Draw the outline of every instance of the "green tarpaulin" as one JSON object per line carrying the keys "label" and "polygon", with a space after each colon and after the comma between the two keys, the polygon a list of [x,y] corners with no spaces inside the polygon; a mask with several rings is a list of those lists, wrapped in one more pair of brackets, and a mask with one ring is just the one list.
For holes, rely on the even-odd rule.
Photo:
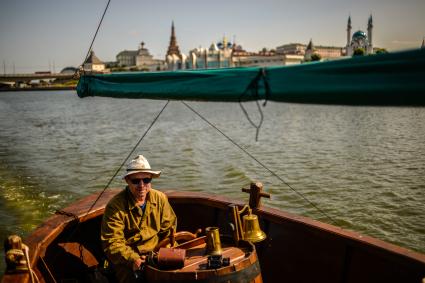
{"label": "green tarpaulin", "polygon": [[79,97],[94,96],[101,96],[123,98],[167,99],[186,100],[227,101],[231,102],[261,99],[277,101],[312,103],[403,105],[425,105],[425,49],[394,53],[365,56],[323,62],[307,63],[292,66],[272,67],[235,68],[207,70],[194,70],[146,73],[139,72],[83,75],[80,79],[77,89]]}

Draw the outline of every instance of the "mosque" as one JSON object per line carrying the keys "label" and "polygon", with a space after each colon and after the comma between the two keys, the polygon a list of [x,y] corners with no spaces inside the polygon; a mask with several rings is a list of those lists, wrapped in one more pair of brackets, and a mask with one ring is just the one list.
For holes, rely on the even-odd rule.
{"label": "mosque", "polygon": [[352,56],[357,49],[363,49],[365,55],[374,53],[372,37],[373,29],[373,22],[372,15],[369,16],[367,27],[367,33],[361,30],[352,33],[351,16],[348,17],[347,28],[347,42],[345,47],[323,46],[314,46],[312,40],[306,45],[298,43],[293,43],[280,46],[271,52],[246,52],[239,46],[230,42],[223,36],[223,40],[217,43],[212,43],[209,48],[196,48],[190,51],[188,56],[181,53],[178,46],[175,33],[174,22],[172,24],[170,42],[166,56],[166,63],[168,70],[189,69],[199,69],[231,67],[246,66],[264,66],[297,64],[303,61],[310,61],[313,54],[317,54],[324,59],[331,59],[338,58],[342,56]]}
{"label": "mosque", "polygon": [[351,16],[349,16],[347,26],[347,37],[346,52],[346,56],[352,56],[356,49],[361,48],[365,51],[365,54],[373,54],[373,43],[372,39],[373,23],[372,15],[371,14],[368,20],[367,30],[367,34],[361,30],[356,31],[352,36],[351,33],[352,28],[351,23]]}

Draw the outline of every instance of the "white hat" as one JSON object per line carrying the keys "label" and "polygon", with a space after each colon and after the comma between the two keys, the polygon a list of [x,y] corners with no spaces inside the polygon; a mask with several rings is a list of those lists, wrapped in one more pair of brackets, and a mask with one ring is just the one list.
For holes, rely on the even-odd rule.
{"label": "white hat", "polygon": [[155,171],[151,170],[150,164],[148,162],[146,158],[142,155],[139,155],[132,160],[131,160],[127,166],[126,173],[123,177],[123,179],[127,176],[137,173],[141,173],[141,172],[153,174],[152,175],[153,178],[157,178],[161,175],[161,171]]}

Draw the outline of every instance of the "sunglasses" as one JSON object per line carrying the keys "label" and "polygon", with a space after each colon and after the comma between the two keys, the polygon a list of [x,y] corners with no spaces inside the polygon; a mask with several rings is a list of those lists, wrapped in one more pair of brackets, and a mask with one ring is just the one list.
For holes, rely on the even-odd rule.
{"label": "sunglasses", "polygon": [[143,181],[144,184],[149,184],[152,180],[152,178],[134,178],[136,179],[132,179],[130,180],[132,184],[137,185],[141,182],[139,181]]}

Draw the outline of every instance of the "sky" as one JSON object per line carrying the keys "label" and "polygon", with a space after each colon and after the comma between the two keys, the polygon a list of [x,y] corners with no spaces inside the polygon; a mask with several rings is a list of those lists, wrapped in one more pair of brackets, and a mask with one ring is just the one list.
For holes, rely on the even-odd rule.
{"label": "sky", "polygon": [[[115,61],[117,53],[124,50],[136,50],[142,41],[156,59],[164,59],[170,39],[171,23],[175,23],[177,42],[182,52],[188,54],[189,50],[198,47],[209,47],[212,42],[217,42],[226,36],[231,42],[235,41],[248,51],[258,51],[264,47],[271,49],[287,43],[308,43],[312,38],[314,45],[345,46],[347,18],[351,15],[353,31],[360,30],[366,31],[368,17],[372,14],[374,23],[373,38],[374,46],[384,48],[393,51],[419,48],[425,35],[425,0],[251,0],[112,0],[93,46],[96,55],[103,61]],[[58,72],[65,66],[80,66],[86,55],[102,14],[107,4],[107,0],[0,0],[0,73],[28,73],[36,71],[53,71]]]}

